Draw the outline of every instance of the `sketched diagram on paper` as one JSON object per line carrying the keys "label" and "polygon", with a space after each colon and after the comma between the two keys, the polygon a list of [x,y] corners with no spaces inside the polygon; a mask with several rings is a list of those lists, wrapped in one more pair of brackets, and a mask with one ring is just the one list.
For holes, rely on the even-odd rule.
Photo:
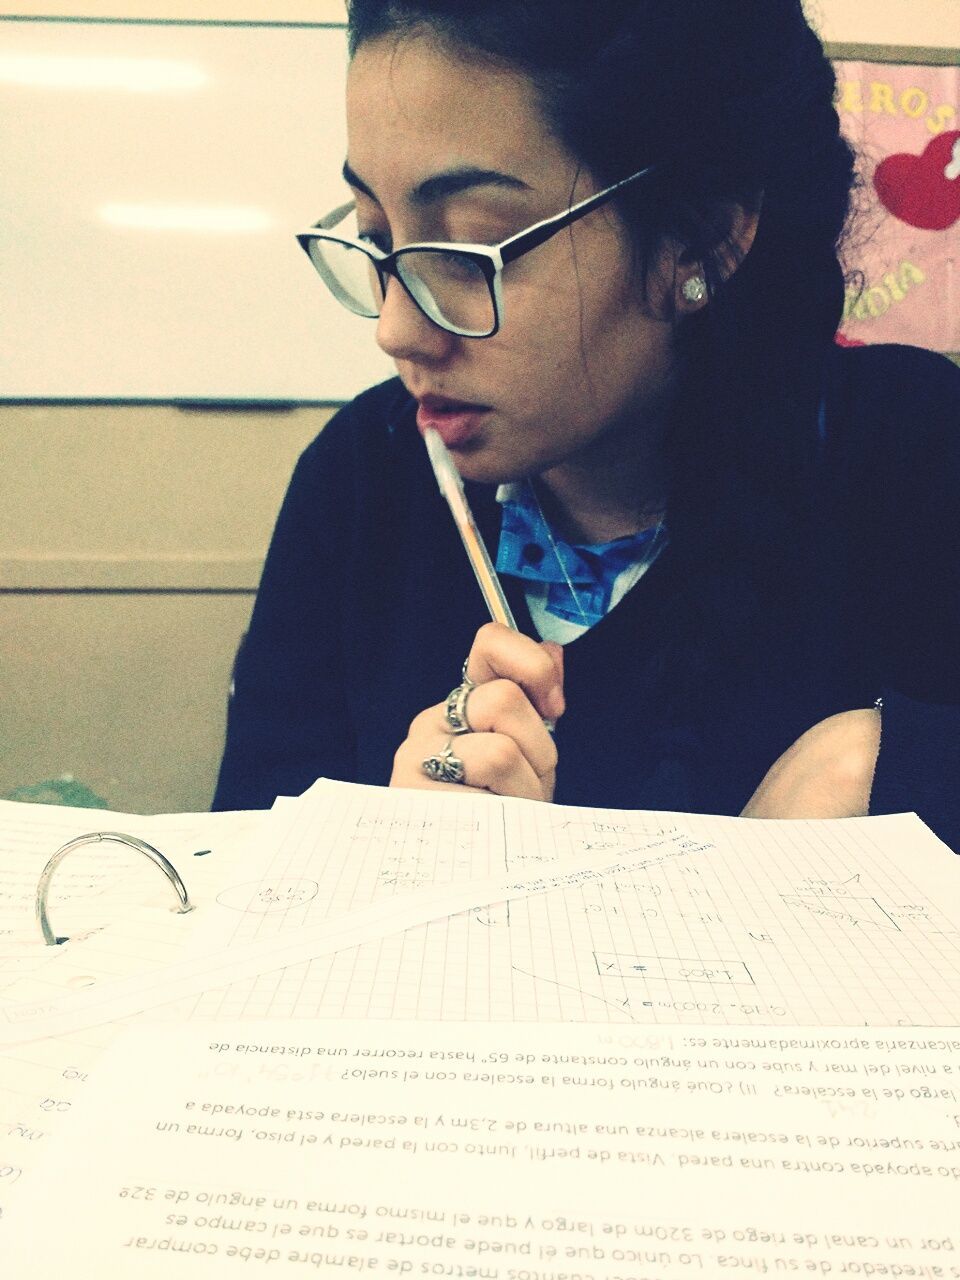
{"label": "sketched diagram on paper", "polygon": [[665,866],[687,867],[707,847],[671,825],[636,820],[615,827],[567,810],[561,824],[526,821],[526,815],[486,800],[476,809],[459,802],[448,815],[419,814],[415,804],[385,792],[349,813],[340,812],[335,832],[327,821],[328,844],[323,865],[287,857],[272,868],[264,891],[245,884],[220,895],[220,904],[243,912],[233,935],[238,942],[293,924],[313,922],[336,909],[350,909],[432,884],[504,874],[528,876],[577,854],[624,854],[647,848],[651,857],[622,884],[616,877],[596,877],[583,889],[539,895],[550,906],[519,917],[511,903],[484,906],[255,979],[200,998],[198,1012],[271,1016],[364,1016],[506,1020],[584,1018],[630,1020],[629,1009],[609,999],[602,987],[594,952],[636,950],[625,914],[618,934],[603,926],[625,910],[608,899],[630,889],[641,910],[654,911]]}
{"label": "sketched diagram on paper", "polygon": [[[570,816],[560,819],[554,833],[554,847],[560,854],[609,853],[612,859],[649,850],[649,859],[628,870],[615,870],[566,893],[500,905],[499,914],[489,909],[476,915],[484,924],[509,928],[513,972],[540,988],[540,1001],[549,1006],[545,988],[554,987],[559,998],[556,1012],[591,1018],[599,1015],[601,1005],[610,1021],[651,1021],[660,1007],[681,1015],[683,1002],[702,1006],[703,1000],[690,999],[691,992],[703,986],[712,1005],[714,987],[724,987],[731,1008],[744,1010],[742,987],[749,998],[754,979],[729,931],[724,928],[723,909],[705,873],[704,859],[716,846],[675,824],[638,820],[636,815]],[[530,849],[529,835],[520,834],[515,847]],[[544,949],[545,937],[554,944]]]}
{"label": "sketched diagram on paper", "polygon": [[[952,1025],[960,1016],[960,935],[952,922],[911,885],[905,869],[868,848],[809,848],[798,833],[780,833],[779,843],[745,841],[741,823],[735,840],[697,840],[695,822],[657,829],[571,819],[563,834],[570,853],[603,847],[612,853],[633,852],[648,840],[652,858],[637,871],[610,874],[575,891],[509,904],[486,920],[510,930],[512,966],[542,992],[552,985],[564,990],[554,1017],[581,997],[581,1017],[591,1017],[590,1005],[602,1004],[617,1020],[843,1023]],[[869,871],[851,869],[866,864],[865,853],[874,859]]]}
{"label": "sketched diagram on paper", "polygon": [[861,874],[856,873],[844,882],[809,878],[800,883],[794,892],[781,895],[785,906],[796,909],[799,915],[805,913],[818,918],[854,928],[870,925],[883,929],[900,931],[899,918],[908,918],[915,923],[930,918],[929,908],[919,903],[909,908],[909,913],[903,910],[909,903],[896,908],[891,905],[884,907],[877,897],[868,895],[861,891]]}
{"label": "sketched diagram on paper", "polygon": [[[532,875],[574,855],[650,853],[638,866],[587,877],[579,887],[476,908],[201,996],[196,1011],[213,1016],[297,1016],[627,1022],[806,1023],[960,1021],[959,996],[929,997],[930,939],[939,938],[941,956],[951,948],[958,965],[940,966],[959,993],[960,955],[956,932],[914,888],[900,866],[851,836],[846,847],[815,847],[803,833],[771,839],[766,824],[700,819],[695,815],[624,814],[484,800],[475,806],[460,800],[445,815],[419,810],[413,793],[384,790],[373,812],[369,801],[325,819],[329,837],[322,864],[285,856],[274,868],[270,903],[244,915],[237,940],[360,906],[430,884],[501,875]],[[863,979],[865,946],[881,983],[865,997]],[[894,980],[907,966],[915,975],[913,991]],[[273,910],[285,900],[290,912]]]}

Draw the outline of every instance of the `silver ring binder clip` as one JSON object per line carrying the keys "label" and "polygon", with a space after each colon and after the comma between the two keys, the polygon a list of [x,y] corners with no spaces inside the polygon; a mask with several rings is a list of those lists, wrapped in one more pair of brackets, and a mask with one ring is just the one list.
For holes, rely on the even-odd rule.
{"label": "silver ring binder clip", "polygon": [[79,836],[62,845],[47,862],[38,881],[36,897],[36,914],[44,942],[48,946],[60,944],[70,940],[66,937],[57,937],[53,932],[48,921],[46,899],[53,873],[66,855],[76,848],[103,841],[111,841],[125,845],[143,854],[159,867],[176,892],[179,901],[178,914],[184,914],[194,909],[182,880],[172,863],[154,847],[142,840],[119,832],[102,831]]}

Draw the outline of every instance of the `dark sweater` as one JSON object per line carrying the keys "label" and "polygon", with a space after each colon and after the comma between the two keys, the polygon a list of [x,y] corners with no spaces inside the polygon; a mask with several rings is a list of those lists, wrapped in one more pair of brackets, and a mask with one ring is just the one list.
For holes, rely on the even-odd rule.
{"label": "dark sweater", "polygon": [[[697,555],[671,545],[613,611],[564,650],[567,711],[557,726],[557,803],[738,814],[775,759],[806,729],[829,715],[884,700],[881,747],[870,812],[914,810],[948,843],[960,851],[960,371],[942,357],[904,346],[837,349],[826,395],[826,439],[810,518],[774,548],[759,537],[749,556],[726,554],[722,544]],[[338,413],[300,458],[280,513],[247,636],[238,657],[215,808],[268,806],[278,794],[298,794],[319,777],[385,784],[411,718],[458,684],[461,664],[487,614],[414,424],[414,407],[396,378],[364,393]],[[467,485],[468,496],[491,551],[496,547],[500,516],[493,486]],[[504,583],[522,631],[535,635],[519,581]]]}

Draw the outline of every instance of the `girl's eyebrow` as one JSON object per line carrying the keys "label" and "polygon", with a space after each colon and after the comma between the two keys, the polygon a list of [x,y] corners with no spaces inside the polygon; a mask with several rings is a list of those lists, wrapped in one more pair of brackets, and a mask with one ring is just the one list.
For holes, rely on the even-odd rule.
{"label": "girl's eyebrow", "polygon": [[[411,204],[422,206],[427,206],[477,186],[495,186],[517,191],[531,191],[531,187],[517,177],[494,170],[471,166],[456,166],[425,179],[415,186],[410,195]],[[356,173],[346,160],[343,165],[342,176],[347,183],[378,203],[375,193]]]}

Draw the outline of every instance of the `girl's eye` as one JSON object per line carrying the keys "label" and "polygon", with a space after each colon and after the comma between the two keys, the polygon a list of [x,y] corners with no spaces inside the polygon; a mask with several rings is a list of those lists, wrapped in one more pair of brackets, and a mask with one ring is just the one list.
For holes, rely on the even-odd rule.
{"label": "girl's eye", "polygon": [[369,244],[384,253],[390,253],[389,239],[381,233],[375,231],[360,231],[357,238],[364,243]]}

